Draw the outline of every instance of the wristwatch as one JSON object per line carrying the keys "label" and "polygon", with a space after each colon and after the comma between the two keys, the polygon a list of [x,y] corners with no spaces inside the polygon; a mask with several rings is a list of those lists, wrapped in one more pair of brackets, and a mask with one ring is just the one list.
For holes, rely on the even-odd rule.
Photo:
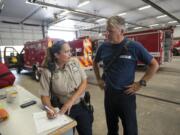
{"label": "wristwatch", "polygon": [[147,85],[145,80],[140,80],[139,82],[140,86],[144,86],[145,87]]}

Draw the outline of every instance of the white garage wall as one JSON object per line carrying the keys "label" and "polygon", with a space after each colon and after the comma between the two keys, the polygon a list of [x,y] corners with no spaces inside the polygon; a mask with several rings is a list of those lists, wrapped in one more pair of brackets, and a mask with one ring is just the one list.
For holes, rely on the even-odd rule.
{"label": "white garage wall", "polygon": [[4,47],[8,46],[10,47],[14,47],[19,53],[23,48],[23,46],[25,42],[30,41],[35,41],[43,38],[42,33],[42,29],[41,27],[31,26],[20,25],[12,24],[8,24],[0,23],[0,56],[1,57],[0,59],[4,59],[3,58]]}
{"label": "white garage wall", "polygon": [[25,42],[30,41],[35,41],[43,38],[42,36],[42,32],[41,27],[29,26],[22,25],[6,24],[0,23],[0,46],[19,46],[24,44]]}
{"label": "white garage wall", "polygon": [[177,26],[174,31],[173,37],[176,38],[180,38],[180,26]]}
{"label": "white garage wall", "polygon": [[76,39],[76,36],[74,31],[65,31],[61,30],[63,31],[59,30],[48,30],[48,37],[58,39],[62,39],[66,41],[71,41]]}
{"label": "white garage wall", "polygon": [[90,31],[78,31],[77,33],[77,37],[81,37],[88,36],[92,39],[105,39],[105,37],[102,33]]}

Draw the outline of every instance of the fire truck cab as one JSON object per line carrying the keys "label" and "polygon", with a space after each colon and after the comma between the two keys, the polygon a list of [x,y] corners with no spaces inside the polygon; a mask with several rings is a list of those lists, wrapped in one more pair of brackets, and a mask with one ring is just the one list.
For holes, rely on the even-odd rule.
{"label": "fire truck cab", "polygon": [[40,73],[44,58],[46,54],[46,51],[48,47],[52,46],[52,40],[48,38],[44,38],[46,39],[38,40],[40,41],[27,42],[24,44],[24,48],[23,49],[19,55],[18,62],[17,73],[20,73],[23,69],[28,70],[34,71],[33,72],[33,77],[35,80],[39,80],[40,78]]}
{"label": "fire truck cab", "polygon": [[18,64],[18,58],[19,54],[17,50],[13,47],[5,47],[4,50],[4,62],[8,68],[16,68]]}

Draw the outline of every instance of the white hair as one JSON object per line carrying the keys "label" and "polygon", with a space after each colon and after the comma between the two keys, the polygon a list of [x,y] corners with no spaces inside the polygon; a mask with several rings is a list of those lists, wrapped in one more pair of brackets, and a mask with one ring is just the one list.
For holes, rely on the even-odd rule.
{"label": "white hair", "polygon": [[126,30],[125,22],[124,18],[123,18],[119,16],[114,16],[110,17],[107,21],[107,26],[118,27],[120,29],[124,31]]}

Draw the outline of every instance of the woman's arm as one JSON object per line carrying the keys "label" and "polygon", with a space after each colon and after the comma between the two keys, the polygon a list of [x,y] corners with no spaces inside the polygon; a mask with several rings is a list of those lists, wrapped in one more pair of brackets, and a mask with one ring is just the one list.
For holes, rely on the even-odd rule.
{"label": "woman's arm", "polygon": [[79,98],[84,92],[87,86],[87,79],[83,80],[78,88],[72,96],[63,106],[60,111],[60,113],[66,113],[68,110],[68,115],[72,106],[75,102],[75,101],[79,99]]}
{"label": "woman's arm", "polygon": [[[57,113],[53,106],[51,105],[50,98],[49,96],[41,96],[41,101],[43,105],[48,107],[50,110],[47,110],[46,108],[48,118],[50,118],[51,119],[56,117]],[[53,111],[50,111],[51,110]]]}
{"label": "woman's arm", "polygon": [[84,92],[87,86],[87,79],[83,80],[82,82],[76,91],[70,99],[71,100],[74,102],[78,99],[79,99],[79,98]]}
{"label": "woman's arm", "polygon": [[45,106],[49,106],[47,107],[52,108],[52,106],[50,102],[50,97],[48,96],[41,96],[41,100],[43,105]]}

